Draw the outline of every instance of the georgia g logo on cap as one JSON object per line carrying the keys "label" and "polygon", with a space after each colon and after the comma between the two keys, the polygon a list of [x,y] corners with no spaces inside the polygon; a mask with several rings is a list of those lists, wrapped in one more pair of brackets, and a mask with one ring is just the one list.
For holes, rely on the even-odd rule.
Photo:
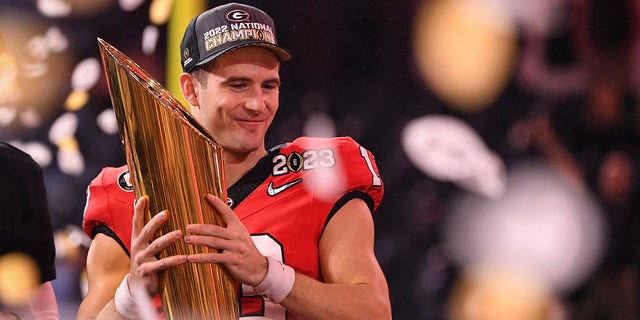
{"label": "georgia g logo on cap", "polygon": [[243,10],[239,9],[235,9],[230,11],[226,14],[226,19],[232,22],[240,22],[245,21],[250,17],[249,13]]}

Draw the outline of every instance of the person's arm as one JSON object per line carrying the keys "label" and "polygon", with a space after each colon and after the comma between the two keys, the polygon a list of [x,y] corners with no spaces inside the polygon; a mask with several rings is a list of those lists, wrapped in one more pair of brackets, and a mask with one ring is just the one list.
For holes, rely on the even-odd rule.
{"label": "person's arm", "polygon": [[373,250],[374,238],[374,226],[372,216],[365,202],[359,199],[355,199],[350,201],[337,212],[327,225],[320,241],[320,253],[321,268],[325,283],[320,282],[298,273],[292,290],[281,303],[287,310],[302,318],[309,319],[391,319],[391,310],[386,279],[378,263]]}
{"label": "person's arm", "polygon": [[22,319],[54,320],[59,319],[58,305],[52,284],[49,281],[42,284],[31,298],[29,302],[29,316],[23,316]]}
{"label": "person's arm", "polygon": [[[132,223],[131,254],[131,259],[126,259],[128,267],[116,283],[96,318],[114,320],[127,318],[120,313],[116,307],[115,291],[122,285],[125,291],[132,292],[139,288],[144,288],[150,297],[158,293],[160,286],[158,272],[174,267],[187,261],[187,255],[178,255],[157,259],[156,255],[172,243],[182,238],[182,230],[174,230],[155,239],[154,235],[167,220],[169,213],[164,211],[155,215],[145,224],[144,215],[150,199],[145,195],[136,201]],[[132,312],[136,309],[136,302],[131,294],[120,303]],[[108,253],[95,251],[101,255]],[[129,277],[125,278],[128,272]]]}
{"label": "person's arm", "polygon": [[[353,199],[343,206],[329,222],[320,241],[320,263],[325,283],[310,278],[296,272],[294,286],[281,303],[287,310],[300,318],[309,319],[391,319],[391,310],[386,280],[376,259],[373,251],[374,233],[373,220],[368,206],[361,199]],[[189,262],[206,263],[222,263],[239,282],[254,287],[261,283],[267,273],[267,260],[255,247],[249,234],[237,217],[224,201],[209,195],[207,199],[222,215],[227,224],[226,228],[213,225],[187,225],[187,232],[192,233],[184,238],[187,243],[211,247],[222,251],[189,256]]]}
{"label": "person's arm", "polygon": [[30,320],[59,320],[59,315],[56,297],[50,280],[41,284],[29,297],[23,304],[0,312],[0,320],[13,320],[17,319]]}
{"label": "person's arm", "polygon": [[95,236],[89,249],[87,259],[87,267],[88,292],[79,307],[78,314],[78,320],[89,319],[95,319],[98,315],[101,309],[112,299],[117,288],[130,269],[130,259],[119,244],[112,238],[100,233]]}

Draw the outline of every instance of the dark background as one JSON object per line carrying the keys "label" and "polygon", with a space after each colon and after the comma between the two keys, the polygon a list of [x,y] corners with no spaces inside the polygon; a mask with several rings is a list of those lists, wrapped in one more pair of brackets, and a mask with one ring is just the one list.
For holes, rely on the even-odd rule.
{"label": "dark background", "polygon": [[[381,207],[374,215],[376,226],[376,253],[388,280],[394,319],[443,319],[451,287],[457,277],[457,269],[447,256],[442,240],[441,228],[452,198],[463,190],[449,182],[436,180],[415,168],[405,155],[399,138],[405,124],[416,117],[435,114],[451,115],[467,123],[478,132],[489,148],[501,156],[507,168],[525,158],[547,159],[545,152],[535,145],[519,148],[509,141],[514,125],[545,112],[550,115],[561,139],[584,167],[586,182],[595,195],[599,159],[619,137],[611,139],[601,131],[579,127],[585,102],[591,100],[587,84],[579,91],[551,94],[521,79],[517,66],[500,95],[481,111],[471,113],[457,110],[438,98],[421,79],[413,60],[411,39],[414,14],[421,2],[416,0],[384,1],[331,0],[330,1],[245,1],[263,9],[275,18],[278,42],[292,52],[294,59],[283,64],[280,110],[267,137],[268,147],[290,140],[303,134],[304,122],[312,112],[322,111],[334,118],[337,135],[350,135],[374,153],[385,184],[385,197]],[[102,37],[132,58],[160,82],[164,82],[166,26],[161,24],[158,49],[154,55],[145,55],[140,49],[142,29],[149,24],[149,1],[132,12],[124,12],[115,3],[101,12],[48,19],[37,12],[35,1],[2,0],[0,11],[39,21],[41,32],[51,25],[58,26],[69,39],[69,48],[60,54],[74,62],[99,55],[95,37]],[[119,166],[125,163],[118,135],[105,134],[97,127],[95,119],[100,112],[111,107],[103,79],[89,91],[91,99],[82,109],[75,111],[81,123],[75,135],[86,166],[82,175],[74,176],[60,172],[55,159],[44,169],[54,229],[66,235],[74,234],[68,226],[80,226],[85,202],[85,188],[104,166]],[[546,65],[560,68],[579,66],[594,74],[595,66],[620,61],[615,54],[635,46],[636,30],[622,0],[607,6],[604,1],[584,1],[596,8],[582,40],[591,44],[592,51],[605,52],[595,58],[584,58],[572,37],[577,27],[568,26],[560,33],[544,36]],[[50,124],[65,111],[62,106],[71,85],[60,83],[58,92],[50,93],[48,112],[41,127],[26,128],[15,121],[0,129],[0,141],[41,141],[55,153],[56,147],[47,137]],[[56,291],[63,315],[73,314],[83,289],[77,277],[83,269],[82,248],[80,244],[80,253],[75,255],[58,249],[60,255]],[[598,313],[583,311],[582,305],[603,305],[616,309],[614,298],[588,298],[595,275],[582,286],[558,298],[571,318],[592,318],[631,319],[631,312],[619,317],[605,311]],[[633,228],[637,214],[637,198],[629,195],[621,228],[631,235],[620,245],[633,251],[621,253],[625,258],[615,263],[612,274],[619,274],[620,266],[636,268],[637,230]],[[636,159],[638,126],[635,102],[636,89],[630,79],[632,75],[624,74],[623,94],[626,98],[625,150]],[[587,161],[580,157],[586,145],[596,145],[599,151]],[[518,66],[527,37],[520,31],[518,38]],[[51,69],[69,80],[72,69]],[[596,74],[620,78],[605,71],[615,67],[605,67]],[[37,85],[28,94],[41,94]],[[632,189],[637,187],[634,167]],[[210,8],[223,1],[209,1]],[[611,292],[625,291],[612,285]],[[628,291],[636,293],[633,283]],[[625,67],[632,74],[632,64]],[[22,44],[4,43],[8,47]],[[630,303],[634,311],[638,304]],[[568,15],[564,10],[557,15]]]}

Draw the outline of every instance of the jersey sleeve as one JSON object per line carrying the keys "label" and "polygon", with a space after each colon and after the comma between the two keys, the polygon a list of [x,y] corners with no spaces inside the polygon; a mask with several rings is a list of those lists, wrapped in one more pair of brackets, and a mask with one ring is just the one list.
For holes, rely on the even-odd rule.
{"label": "jersey sleeve", "polygon": [[370,198],[370,201],[364,199],[369,205],[372,212],[378,208],[382,200],[384,192],[384,185],[377,166],[376,160],[371,152],[357,143],[356,141],[349,137],[336,138],[339,140],[338,146],[339,154],[337,158],[343,164],[341,169],[346,180],[344,186],[343,194],[347,194],[360,193]]}
{"label": "jersey sleeve", "polygon": [[97,177],[93,179],[87,189],[87,200],[84,213],[82,226],[85,233],[93,239],[97,233],[103,233],[113,238],[122,246],[125,252],[129,253],[130,247],[133,210],[134,194],[127,179],[128,173],[126,166],[117,168],[107,167],[100,172]]}
{"label": "jersey sleeve", "polygon": [[[325,139],[321,138],[310,138],[304,137],[295,140],[288,148],[296,151],[295,153],[290,151],[286,157],[289,168],[297,169],[302,173],[305,186],[313,193],[315,198],[322,202],[336,203],[332,211],[338,210],[344,203],[353,198],[362,198],[369,206],[372,212],[378,209],[383,197],[384,186],[374,157],[371,152],[361,146],[353,139],[349,137],[341,137]],[[301,164],[296,166],[295,158],[298,158]],[[291,156],[297,154],[300,156]]]}

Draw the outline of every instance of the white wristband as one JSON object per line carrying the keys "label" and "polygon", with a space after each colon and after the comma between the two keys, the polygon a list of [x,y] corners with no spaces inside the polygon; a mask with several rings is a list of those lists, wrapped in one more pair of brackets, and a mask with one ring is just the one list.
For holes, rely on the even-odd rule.
{"label": "white wristband", "polygon": [[115,293],[114,301],[115,307],[118,313],[126,318],[133,319],[137,318],[137,306],[134,298],[131,292],[128,284],[128,280],[129,274],[127,274],[117,289]]}
{"label": "white wristband", "polygon": [[261,283],[254,287],[255,291],[267,299],[277,304],[281,302],[289,294],[293,287],[295,280],[295,273],[294,269],[267,255],[268,265],[268,269],[265,277],[261,282]]}

